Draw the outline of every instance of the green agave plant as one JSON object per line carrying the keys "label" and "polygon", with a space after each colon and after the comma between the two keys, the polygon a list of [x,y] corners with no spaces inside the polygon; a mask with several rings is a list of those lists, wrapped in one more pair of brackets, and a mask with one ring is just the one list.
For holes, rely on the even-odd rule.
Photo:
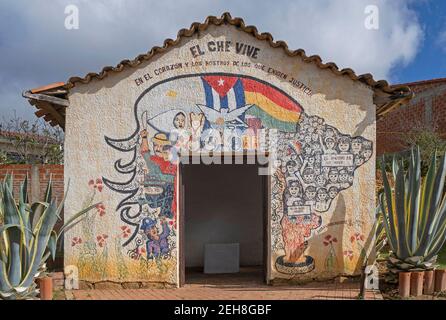
{"label": "green agave plant", "polygon": [[16,203],[13,193],[13,177],[8,175],[0,185],[0,212],[3,222],[0,226],[0,298],[10,300],[34,298],[38,293],[36,280],[46,269],[45,263],[50,256],[54,259],[58,241],[62,233],[77,224],[86,213],[96,206],[95,204],[77,213],[62,226],[59,232],[54,231],[55,224],[60,218],[60,214],[63,208],[65,198],[58,207],[56,204],[56,200],[52,199],[52,181],[48,183],[43,202],[28,204],[27,179],[20,185],[19,198]]}
{"label": "green agave plant", "polygon": [[408,169],[404,171],[404,161],[393,158],[392,167],[395,188],[391,187],[385,172],[385,160],[383,156],[382,173],[384,189],[379,196],[379,209],[383,216],[383,222],[391,252],[389,257],[390,271],[394,273],[403,270],[422,270],[434,268],[438,253],[444,244],[446,239],[446,198],[444,191],[446,168],[445,154],[442,155],[438,164],[436,151],[433,155],[425,178],[421,179],[421,160],[419,148],[411,149],[411,154],[408,160]]}
{"label": "green agave plant", "polygon": [[376,211],[376,217],[375,222],[373,228],[375,235],[375,246],[376,258],[378,259],[387,243],[387,239],[384,225],[383,220],[383,216],[380,212],[379,206]]}

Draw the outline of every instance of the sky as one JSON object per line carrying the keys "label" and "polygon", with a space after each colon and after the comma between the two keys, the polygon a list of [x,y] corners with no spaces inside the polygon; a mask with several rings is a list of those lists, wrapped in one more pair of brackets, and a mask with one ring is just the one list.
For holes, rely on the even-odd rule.
{"label": "sky", "polygon": [[[21,95],[24,90],[59,81],[67,81],[70,76],[83,76],[89,72],[98,72],[105,66],[118,64],[122,59],[131,59],[157,45],[162,45],[165,38],[176,38],[178,30],[190,26],[193,21],[203,22],[208,15],[220,15],[228,10],[234,17],[242,17],[247,25],[255,25],[260,32],[270,32],[276,40],[285,40],[291,49],[304,49],[308,55],[318,54],[326,62],[335,62],[340,68],[351,67],[357,74],[371,73],[376,80],[384,79],[393,84],[446,77],[446,0],[284,0],[274,1],[246,0],[242,1],[230,0],[21,0],[0,0],[0,120],[11,118],[14,114],[29,120],[34,119],[34,110]],[[79,10],[79,28],[70,30],[65,27],[65,8],[74,4]],[[372,5],[375,19],[370,20],[371,14],[365,9]],[[367,22],[373,22],[373,28],[367,27]]]}

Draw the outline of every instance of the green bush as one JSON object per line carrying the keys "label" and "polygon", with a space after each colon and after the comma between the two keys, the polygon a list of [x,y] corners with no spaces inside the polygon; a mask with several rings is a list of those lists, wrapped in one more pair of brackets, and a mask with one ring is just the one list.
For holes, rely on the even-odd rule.
{"label": "green bush", "polygon": [[10,300],[34,298],[38,292],[35,281],[46,269],[45,263],[50,256],[54,259],[57,243],[62,233],[75,225],[89,211],[96,206],[96,204],[84,209],[76,214],[63,225],[58,233],[54,229],[56,223],[60,218],[64,201],[57,207],[56,200],[52,198],[52,181],[48,183],[43,201],[32,204],[28,203],[27,178],[20,186],[19,199],[16,203],[13,192],[13,177],[8,175],[0,186],[0,212],[3,222],[0,226],[0,298]]}

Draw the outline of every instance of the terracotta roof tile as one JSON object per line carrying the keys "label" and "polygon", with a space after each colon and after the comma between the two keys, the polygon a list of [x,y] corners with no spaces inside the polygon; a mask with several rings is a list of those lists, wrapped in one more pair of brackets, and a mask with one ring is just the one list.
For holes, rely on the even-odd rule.
{"label": "terracotta roof tile", "polygon": [[[193,22],[189,29],[181,29],[178,33],[176,40],[168,39],[165,40],[162,47],[156,46],[146,53],[138,55],[134,60],[123,60],[118,65],[105,67],[98,73],[91,72],[83,77],[71,77],[65,84],[59,83],[35,89],[30,93],[43,93],[47,90],[58,88],[64,88],[67,92],[78,84],[87,84],[94,79],[101,80],[108,76],[112,72],[120,72],[127,68],[131,68],[139,66],[142,62],[150,60],[154,56],[164,52],[179,43],[183,38],[190,37],[197,33],[204,31],[211,25],[218,26],[224,24],[228,24],[251,35],[261,41],[267,41],[270,46],[274,48],[282,48],[288,56],[301,58],[304,62],[316,64],[321,69],[327,69],[340,76],[347,76],[354,81],[358,81],[372,88],[375,93],[375,103],[377,106],[377,115],[379,116],[388,112],[398,105],[412,97],[411,89],[406,85],[401,85],[391,86],[386,80],[375,81],[370,73],[358,75],[350,68],[339,70],[338,66],[333,62],[323,63],[321,58],[317,55],[313,55],[308,57],[303,49],[294,50],[290,50],[285,41],[274,41],[271,33],[259,33],[255,26],[246,26],[242,18],[232,18],[229,13],[225,13],[220,17],[210,16],[206,18],[204,23]],[[64,108],[57,105],[48,105],[47,101],[44,108],[39,107],[40,101],[30,99],[30,103],[38,109],[37,115],[42,116],[53,125],[58,125],[64,128],[64,122],[57,118],[65,118]],[[54,112],[61,116],[54,117]],[[47,111],[52,106],[54,110]]]}
{"label": "terracotta roof tile", "polygon": [[65,83],[63,82],[57,82],[55,83],[49,84],[44,86],[33,89],[30,90],[31,93],[34,94],[46,91],[53,89],[60,88],[65,86]]}
{"label": "terracotta roof tile", "polygon": [[315,63],[320,69],[329,69],[337,75],[345,75],[356,81],[360,81],[376,90],[380,90],[386,93],[391,94],[397,92],[411,92],[407,86],[390,86],[386,80],[375,81],[370,73],[358,75],[350,68],[339,69],[334,62],[323,63],[321,57],[317,55],[313,55],[308,57],[303,49],[294,50],[290,50],[285,41],[274,41],[272,36],[269,32],[259,33],[255,26],[246,26],[242,18],[232,18],[231,14],[227,12],[220,17],[208,16],[204,23],[193,22],[189,29],[180,29],[175,40],[170,39],[166,39],[162,47],[155,46],[147,53],[138,55],[134,60],[123,60],[116,67],[110,66],[104,67],[101,72],[97,73],[92,72],[82,77],[71,77],[65,85],[65,89],[70,89],[79,83],[88,84],[91,80],[96,79],[101,80],[108,76],[110,72],[119,72],[130,67],[135,67],[157,55],[164,52],[181,41],[184,37],[191,37],[197,32],[204,31],[211,25],[215,25],[230,24],[262,41],[267,41],[272,48],[282,48],[288,56],[296,56],[301,58],[306,62]]}
{"label": "terracotta roof tile", "polygon": [[426,85],[437,84],[446,83],[446,78],[439,78],[435,79],[421,80],[420,81],[405,83],[399,85],[403,86],[413,87],[415,86]]}

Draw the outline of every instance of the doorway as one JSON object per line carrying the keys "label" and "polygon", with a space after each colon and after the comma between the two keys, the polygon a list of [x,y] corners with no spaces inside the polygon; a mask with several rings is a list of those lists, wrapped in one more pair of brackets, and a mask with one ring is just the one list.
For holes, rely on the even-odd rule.
{"label": "doorway", "polygon": [[[180,264],[180,286],[189,283],[205,283],[209,284],[243,282],[265,282],[267,275],[268,248],[269,176],[259,174],[260,164],[246,164],[245,160],[242,164],[181,164],[179,172],[179,196],[180,244],[179,248]],[[239,261],[240,271],[236,273],[204,274],[205,246],[214,245],[230,245],[237,244],[239,251]]]}

